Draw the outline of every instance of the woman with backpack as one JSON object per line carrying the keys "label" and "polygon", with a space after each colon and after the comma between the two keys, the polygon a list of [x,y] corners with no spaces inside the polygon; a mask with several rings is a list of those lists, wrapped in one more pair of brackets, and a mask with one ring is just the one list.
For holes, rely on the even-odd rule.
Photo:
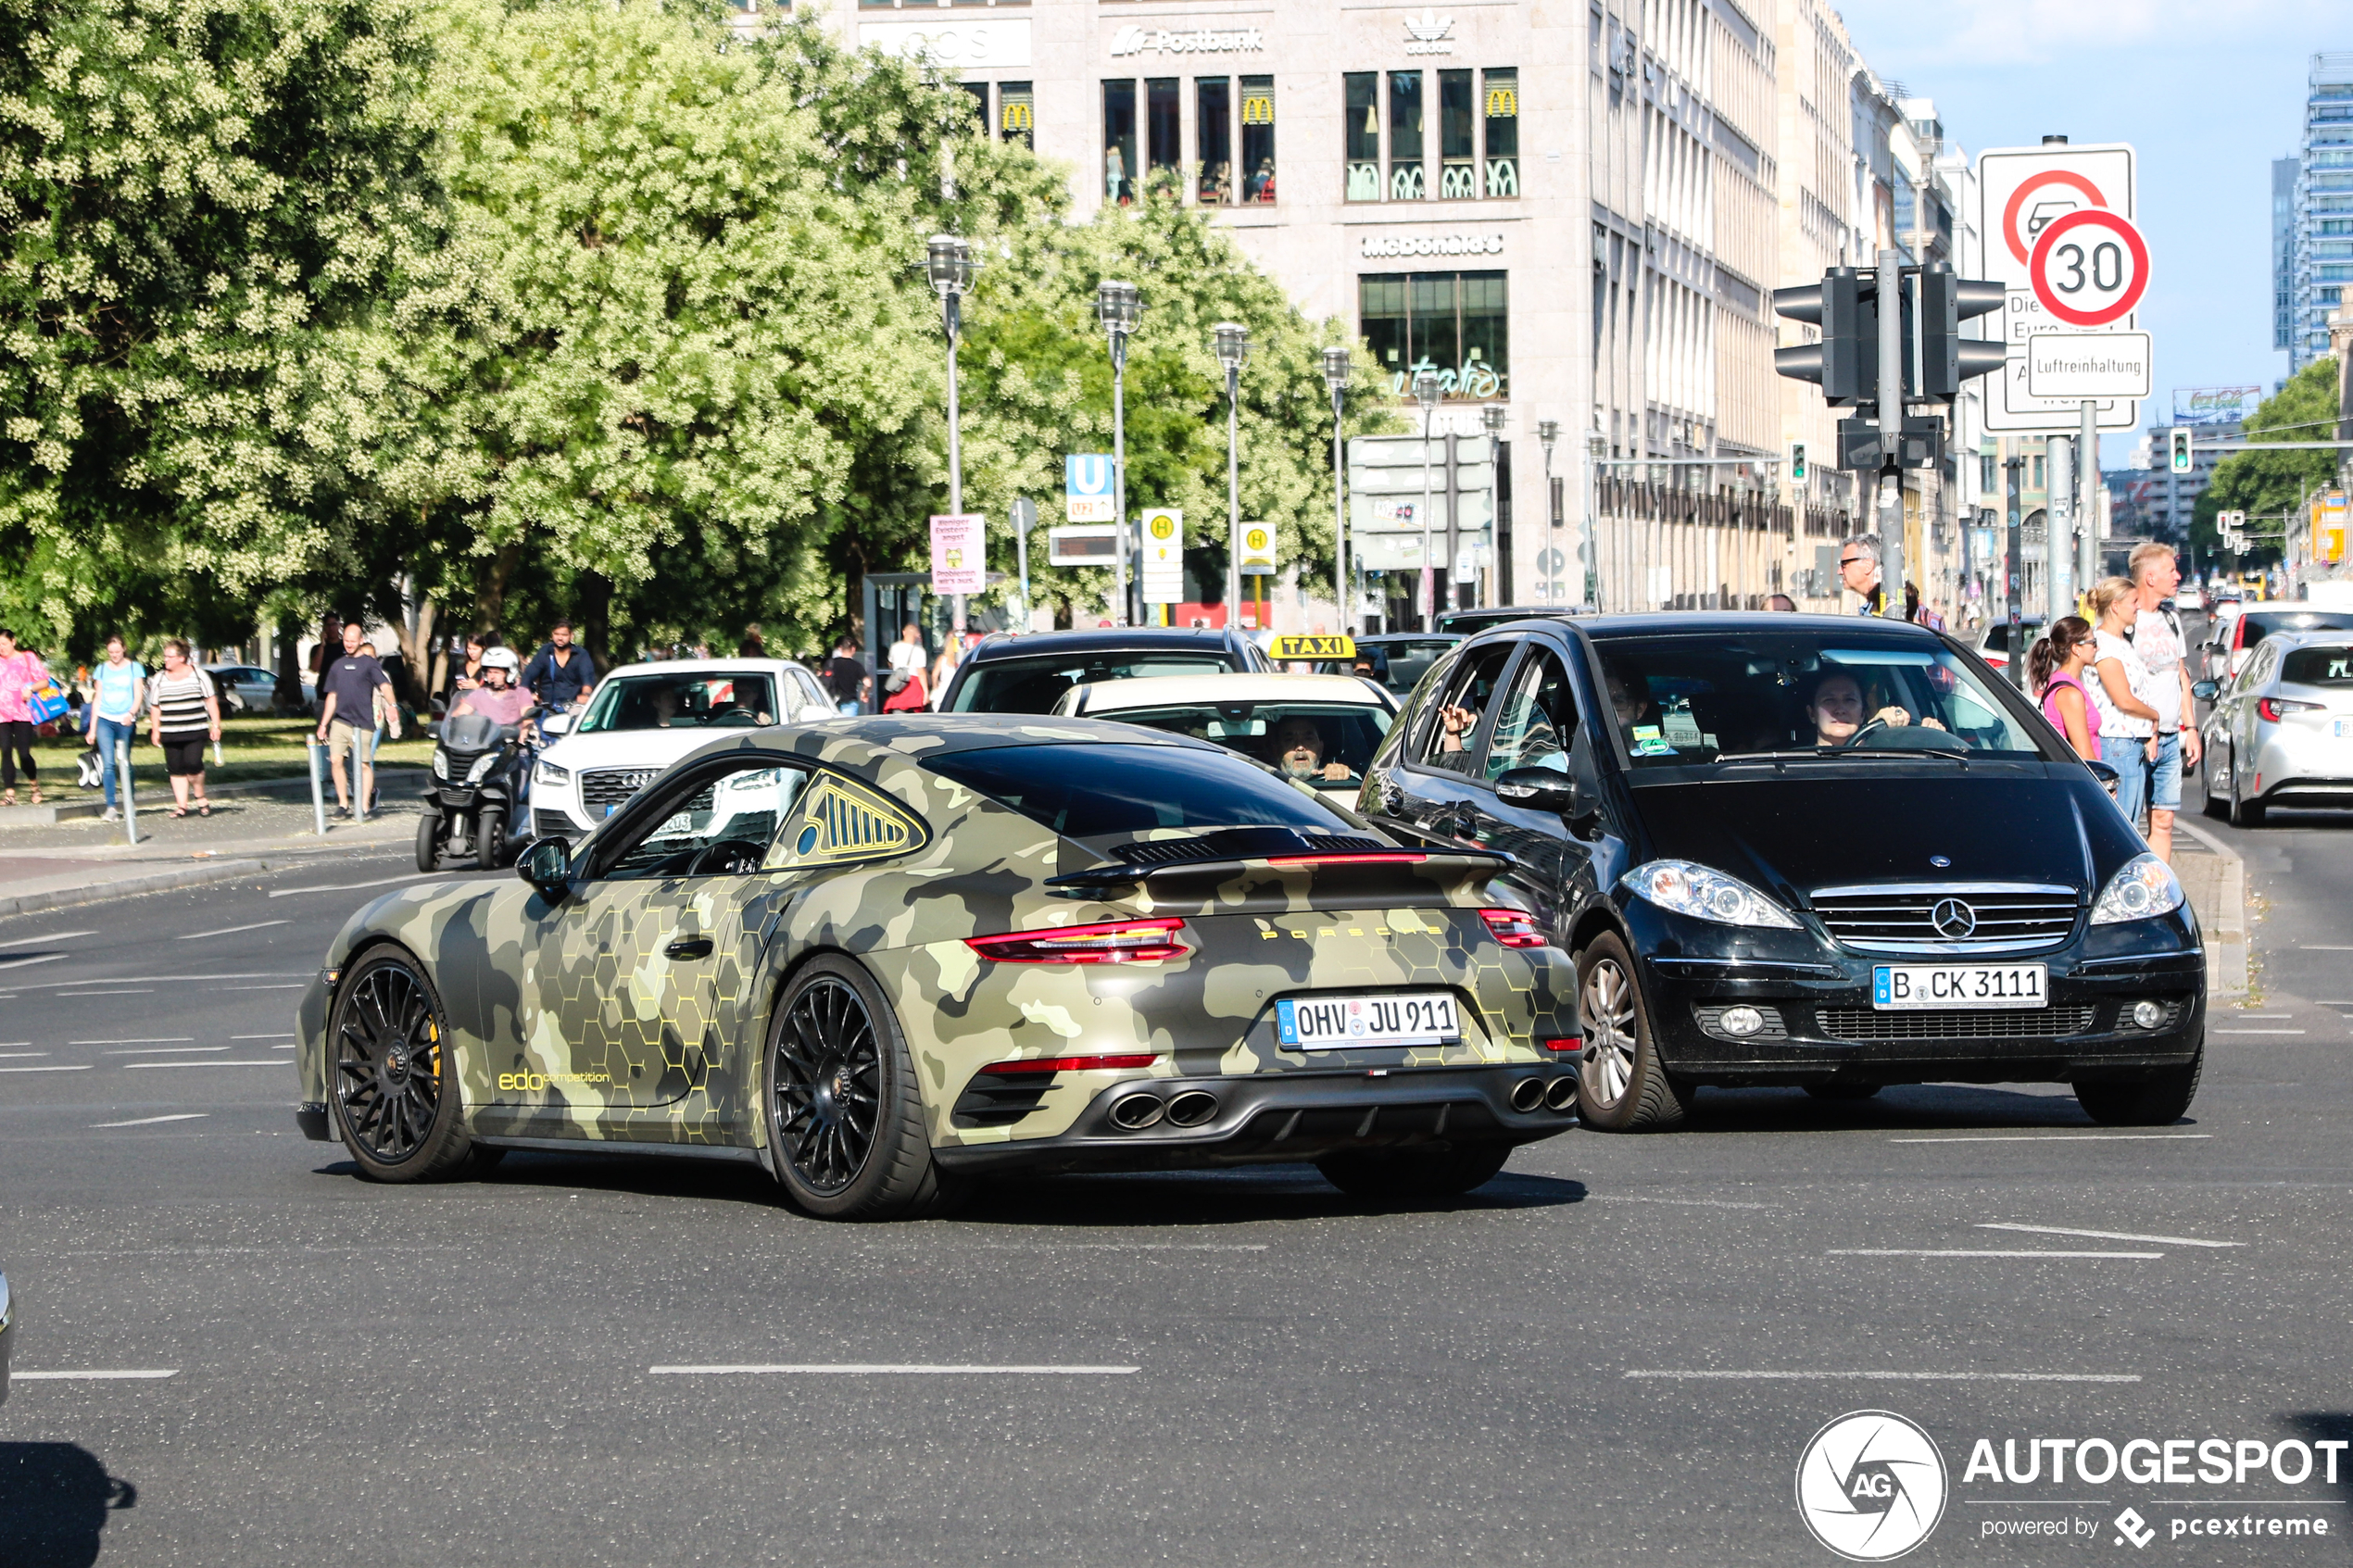
{"label": "woman with backpack", "polygon": [[34,710],[35,693],[51,684],[51,678],[41,658],[29,650],[20,650],[14,631],[0,627],[0,808],[16,806],[16,771],[19,758],[30,784],[31,805],[44,804],[31,748],[36,722],[47,722],[46,718],[37,720]]}

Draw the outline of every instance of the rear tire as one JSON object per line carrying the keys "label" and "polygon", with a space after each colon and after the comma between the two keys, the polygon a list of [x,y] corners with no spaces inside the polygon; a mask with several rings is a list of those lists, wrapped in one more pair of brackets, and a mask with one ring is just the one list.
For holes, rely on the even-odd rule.
{"label": "rear tire", "polygon": [[429,808],[421,814],[416,839],[416,862],[420,872],[432,872],[438,870],[442,818],[436,810]]}
{"label": "rear tire", "polygon": [[2229,822],[2233,827],[2249,828],[2260,826],[2265,821],[2266,806],[2259,800],[2243,800],[2240,796],[2241,775],[2233,759],[2232,783],[2229,799]]}
{"label": "rear tire", "polygon": [[1615,932],[1597,935],[1578,956],[1579,1006],[1583,1040],[1578,1072],[1579,1117],[1588,1127],[1611,1132],[1674,1129],[1685,1120],[1690,1089],[1679,1087],[1659,1060],[1631,955]]}
{"label": "rear tire", "polygon": [[410,1183],[449,1179],[468,1173],[477,1150],[464,1128],[459,1079],[440,999],[422,966],[403,950],[387,947],[374,949],[354,966],[335,996],[329,1034],[330,1108],[335,1128],[362,1175],[376,1182]]}
{"label": "rear tire", "polygon": [[[2228,813],[2228,798],[2220,792],[2220,782],[2217,777],[2218,771],[2210,755],[2204,771],[2202,811],[2208,819],[2224,820]],[[2222,770],[2233,781],[2236,775],[2234,766]]]}
{"label": "rear tire", "polygon": [[500,808],[485,807],[478,810],[475,822],[474,846],[476,865],[479,870],[488,872],[497,870],[500,866],[505,827],[505,813]]}
{"label": "rear tire", "polygon": [[1503,1171],[1514,1146],[1480,1143],[1465,1145],[1437,1154],[1404,1151],[1333,1154],[1315,1161],[1318,1170],[1330,1184],[1352,1198],[1369,1202],[1405,1202],[1454,1198],[1484,1185]]}
{"label": "rear tire", "polygon": [[2166,1126],[2181,1121],[2194,1098],[2202,1078],[2203,1043],[2189,1062],[2181,1066],[2158,1069],[2140,1078],[2095,1080],[2076,1084],[2075,1094],[2082,1110],[2095,1121],[2108,1126]]}

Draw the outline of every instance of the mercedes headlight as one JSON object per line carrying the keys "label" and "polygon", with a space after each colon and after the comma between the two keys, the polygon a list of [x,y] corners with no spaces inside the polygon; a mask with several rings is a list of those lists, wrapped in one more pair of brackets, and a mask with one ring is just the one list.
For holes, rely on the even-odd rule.
{"label": "mercedes headlight", "polygon": [[492,752],[479,759],[469,771],[465,782],[470,785],[477,784],[489,774],[498,759],[498,753]]}
{"label": "mercedes headlight", "polygon": [[447,781],[448,774],[448,767],[447,754],[436,748],[433,756],[431,766],[432,772],[434,778]]}
{"label": "mercedes headlight", "polygon": [[2144,853],[2132,859],[2108,880],[2095,905],[2090,919],[2092,924],[2116,923],[2157,917],[2180,908],[2186,901],[2183,890],[2167,863],[2153,853]]}
{"label": "mercedes headlight", "polygon": [[1627,872],[1620,884],[1664,909],[1718,923],[1797,930],[1800,923],[1778,904],[1739,880],[1698,864],[1676,859],[1661,859],[1645,863]]}
{"label": "mercedes headlight", "polygon": [[548,786],[568,785],[572,776],[569,769],[542,760],[535,765],[534,781],[536,785]]}

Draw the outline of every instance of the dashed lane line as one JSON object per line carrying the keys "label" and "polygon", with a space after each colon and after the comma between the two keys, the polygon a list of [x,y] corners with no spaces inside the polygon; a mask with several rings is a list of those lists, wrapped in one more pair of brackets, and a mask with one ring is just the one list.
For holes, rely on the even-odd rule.
{"label": "dashed lane line", "polygon": [[232,1035],[233,1041],[273,1040],[294,1040],[299,1038],[296,1034],[284,1032],[275,1033]]}
{"label": "dashed lane line", "polygon": [[13,1381],[155,1380],[170,1379],[178,1375],[179,1369],[87,1369],[89,1370],[17,1371],[12,1374]]}
{"label": "dashed lane line", "polygon": [[83,1064],[0,1067],[0,1073],[38,1073],[81,1071],[92,1070],[92,1064]]}
{"label": "dashed lane line", "polygon": [[2174,1245],[2213,1248],[2237,1248],[2246,1244],[2239,1242],[2124,1233],[1999,1222],[1980,1223],[1975,1227],[2004,1231],[2062,1236],[2095,1239]]}
{"label": "dashed lane line", "polygon": [[219,1067],[281,1066],[288,1064],[286,1059],[261,1059],[258,1060],[195,1060],[145,1061],[123,1064],[123,1070],[178,1068],[210,1068]]}
{"label": "dashed lane line", "polygon": [[2151,1133],[2147,1134],[2057,1134],[1905,1137],[1890,1138],[1892,1144],[2004,1143],[2052,1143],[2080,1141],[2181,1141],[2210,1139],[2213,1134]]}
{"label": "dashed lane line", "polygon": [[447,880],[448,873],[434,872],[430,873],[413,873],[352,884],[314,885],[274,890],[267,895],[271,899],[305,894],[360,890],[437,877]]}
{"label": "dashed lane line", "polygon": [[233,1047],[226,1046],[177,1045],[173,1046],[146,1046],[110,1049],[102,1053],[109,1055],[182,1055],[193,1053],[225,1051]]}
{"label": "dashed lane line", "polygon": [[1141,1372],[1139,1365],[1022,1364],[905,1364],[824,1363],[816,1364],[757,1364],[657,1365],[648,1368],[648,1375],[1127,1375]]}
{"label": "dashed lane line", "polygon": [[2016,1372],[1956,1371],[1952,1372],[1847,1369],[1829,1370],[1786,1370],[1642,1369],[1624,1372],[1624,1379],[1686,1380],[1825,1381],[1833,1380],[1903,1381],[1981,1381],[2128,1384],[2142,1382],[2141,1374]]}
{"label": "dashed lane line", "polygon": [[94,1130],[143,1126],[207,1117],[209,1113],[173,1113],[107,1123],[92,1124]]}
{"label": "dashed lane line", "polygon": [[194,940],[260,930],[291,923],[288,920],[281,919],[195,933],[182,934],[174,938],[181,941]]}
{"label": "dashed lane line", "polygon": [[142,1046],[184,1044],[193,1043],[194,1036],[168,1036],[164,1037],[134,1037],[106,1039],[77,1039],[67,1042],[70,1046],[88,1047]]}
{"label": "dashed lane line", "polygon": [[77,930],[44,934],[34,936],[28,936],[10,944],[11,947],[31,947],[53,942],[57,942],[98,935],[96,930]]}
{"label": "dashed lane line", "polygon": [[0,970],[14,969],[61,960],[70,955],[59,953],[11,958],[0,960]]}
{"label": "dashed lane line", "polygon": [[2007,1259],[2043,1260],[2110,1259],[2141,1260],[2159,1260],[2165,1255],[2158,1252],[2121,1251],[2018,1249],[1838,1248],[1827,1250],[1826,1256]]}

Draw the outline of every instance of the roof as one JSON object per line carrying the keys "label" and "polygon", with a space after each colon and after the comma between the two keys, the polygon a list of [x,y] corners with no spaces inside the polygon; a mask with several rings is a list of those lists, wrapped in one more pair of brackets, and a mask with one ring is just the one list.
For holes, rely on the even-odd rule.
{"label": "roof", "polygon": [[648,661],[620,666],[603,672],[600,681],[648,675],[687,675],[753,672],[773,674],[785,669],[806,669],[797,661],[778,659],[748,657]]}
{"label": "roof", "polygon": [[738,731],[703,746],[687,756],[697,759],[745,748],[784,751],[854,769],[870,768],[890,757],[912,761],[944,753],[1029,745],[1093,744],[1165,745],[1215,752],[1225,749],[1204,741],[1092,719],[992,714],[918,714],[848,717],[749,732]]}
{"label": "roof", "polygon": [[1596,639],[1618,636],[1719,632],[1739,633],[1806,631],[1818,633],[1867,632],[1936,640],[1937,633],[1926,627],[1886,618],[1767,611],[1694,611],[1687,610],[1611,614],[1554,621],[1553,624],[1572,624]]}
{"label": "roof", "polygon": [[1222,629],[1140,627],[1084,629],[1020,634],[992,633],[967,656],[967,662],[1143,647],[1181,649],[1189,648],[1224,653],[1240,645],[1239,635]]}
{"label": "roof", "polygon": [[1164,706],[1292,702],[1394,709],[1394,698],[1366,679],[1353,675],[1229,672],[1212,674],[1147,677],[1077,685],[1062,699],[1077,713],[1106,713]]}

